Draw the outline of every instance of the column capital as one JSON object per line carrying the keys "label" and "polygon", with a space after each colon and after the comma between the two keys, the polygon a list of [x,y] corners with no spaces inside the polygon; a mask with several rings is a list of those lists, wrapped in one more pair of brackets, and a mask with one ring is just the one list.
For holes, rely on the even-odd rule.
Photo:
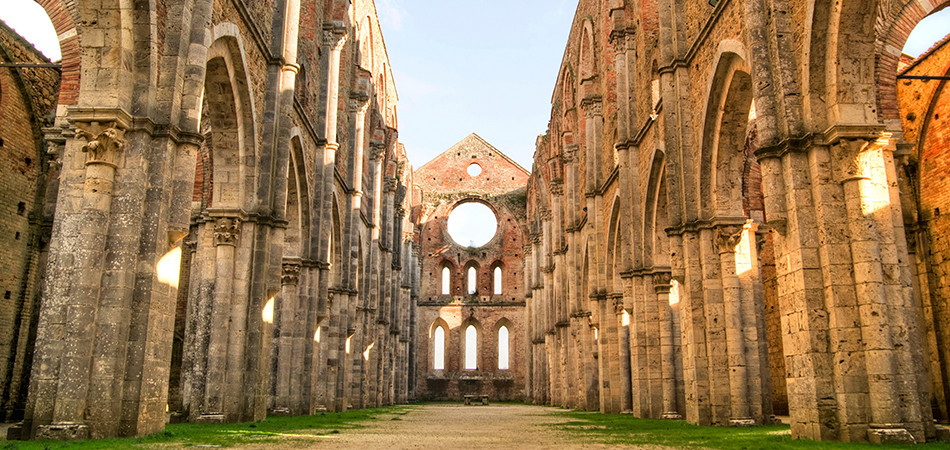
{"label": "column capital", "polygon": [[76,122],[77,129],[75,137],[85,139],[87,143],[82,146],[82,150],[87,156],[86,165],[103,164],[116,168],[118,153],[125,145],[124,132],[115,122],[108,122],[102,123],[95,121],[91,122]]}
{"label": "column capital", "polygon": [[371,160],[377,161],[381,161],[385,157],[386,151],[386,146],[385,142],[380,141],[376,140],[371,140],[369,145],[370,147],[370,152],[369,156]]}
{"label": "column capital", "polygon": [[590,96],[583,99],[580,105],[585,114],[585,117],[590,118],[602,115],[602,98],[599,96]]}
{"label": "column capital", "polygon": [[369,96],[365,92],[361,91],[352,91],[350,94],[348,104],[348,108],[350,112],[354,112],[358,114],[365,114],[368,108],[369,104]]}
{"label": "column capital", "polygon": [[832,164],[835,180],[841,183],[853,180],[873,178],[872,159],[878,152],[874,151],[887,145],[890,134],[886,135],[876,139],[870,137],[864,138],[853,138],[849,137],[837,139],[831,146],[831,154]]}
{"label": "column capital", "polygon": [[282,264],[281,283],[283,285],[297,285],[299,281],[299,277],[301,270],[301,264],[297,263],[289,262],[285,262]]}
{"label": "column capital", "polygon": [[719,253],[727,253],[736,251],[736,247],[741,240],[744,229],[744,227],[737,225],[722,225],[717,227],[716,228],[716,242]]}
{"label": "column capital", "polygon": [[236,246],[240,235],[241,228],[241,220],[233,217],[222,217],[215,220],[214,231],[214,245],[225,245]]}
{"label": "column capital", "polygon": [[555,196],[559,196],[563,195],[563,181],[559,179],[553,179],[550,184],[550,193]]}
{"label": "column capital", "polygon": [[395,176],[387,175],[384,179],[384,192],[388,193],[395,192],[398,184],[398,180]]}
{"label": "column capital", "polygon": [[576,161],[576,156],[579,146],[576,144],[569,144],[565,145],[562,151],[562,159],[565,164],[572,163]]}
{"label": "column capital", "polygon": [[347,36],[346,33],[346,29],[341,22],[333,22],[324,24],[323,31],[323,45],[333,51],[341,51],[346,41]]}

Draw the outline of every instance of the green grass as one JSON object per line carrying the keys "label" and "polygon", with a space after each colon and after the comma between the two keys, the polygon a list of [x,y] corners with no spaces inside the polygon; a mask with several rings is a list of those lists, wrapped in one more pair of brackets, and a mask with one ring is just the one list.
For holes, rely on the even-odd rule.
{"label": "green grass", "polygon": [[720,427],[691,425],[683,421],[648,419],[640,419],[627,415],[603,414],[596,412],[564,411],[553,414],[571,419],[568,423],[556,424],[552,426],[583,438],[608,444],[657,445],[678,448],[749,449],[767,449],[772,450],[808,448],[813,449],[896,449],[900,448],[925,450],[936,449],[950,449],[950,443],[933,443],[913,445],[882,445],[796,440],[791,437],[788,425],[778,425],[747,427]]}
{"label": "green grass", "polygon": [[91,440],[75,442],[43,441],[0,441],[0,449],[82,449],[109,449],[157,446],[215,446],[228,447],[240,444],[255,444],[281,442],[285,443],[298,442],[305,443],[312,442],[320,436],[331,435],[347,429],[361,428],[360,422],[371,420],[381,415],[394,415],[399,416],[408,413],[411,407],[401,406],[353,410],[342,413],[325,412],[310,416],[280,417],[270,417],[262,421],[236,424],[199,424],[185,423],[168,425],[163,432],[140,438]]}

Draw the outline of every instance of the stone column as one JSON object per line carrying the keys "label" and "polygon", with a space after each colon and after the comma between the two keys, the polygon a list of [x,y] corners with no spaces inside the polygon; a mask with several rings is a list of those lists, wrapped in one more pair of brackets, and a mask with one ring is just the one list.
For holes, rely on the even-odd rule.
{"label": "stone column", "polygon": [[295,333],[295,324],[299,323],[301,318],[297,315],[300,308],[298,296],[298,285],[300,277],[301,267],[298,262],[290,261],[285,261],[282,266],[282,274],[281,278],[282,290],[275,300],[275,316],[274,320],[275,350],[274,354],[275,366],[274,371],[273,404],[271,408],[271,413],[278,414],[299,414],[303,412],[294,409],[295,402],[292,395],[299,395],[299,391],[292,391],[293,384],[292,380],[294,372],[301,369],[298,363],[301,355],[294,355]]}
{"label": "stone column", "polygon": [[920,357],[916,311],[906,288],[911,283],[905,269],[907,258],[902,236],[895,232],[900,220],[890,196],[884,151],[888,138],[872,128],[838,125],[810,144],[791,143],[761,148],[755,152],[762,166],[766,210],[774,235],[788,377],[789,402],[793,436],[852,441],[922,441],[934,432],[926,383],[921,384],[915,361]]}
{"label": "stone column", "polygon": [[235,278],[235,251],[241,232],[241,220],[233,217],[222,217],[214,220],[214,284],[209,319],[209,336],[208,340],[204,400],[203,405],[195,411],[199,416],[195,419],[200,422],[222,422],[229,419],[228,415],[238,413],[228,408],[225,402],[228,397],[227,378],[228,365],[234,354],[229,354],[230,347],[229,341],[233,341],[231,325],[241,317],[234,317],[234,313],[242,313],[237,305],[241,303],[239,299],[235,299],[233,283]]}
{"label": "stone column", "polygon": [[722,273],[722,290],[724,309],[726,347],[728,355],[731,415],[728,424],[735,426],[746,426],[755,424],[749,412],[749,402],[754,400],[749,397],[746,352],[741,306],[741,288],[736,270],[736,247],[742,238],[743,227],[735,225],[718,226],[716,240]]}
{"label": "stone column", "polygon": [[660,313],[661,376],[662,388],[662,413],[661,418],[678,420],[683,419],[677,406],[675,367],[674,327],[672,310],[670,306],[670,288],[671,276],[669,272],[653,272],[653,282],[655,293],[655,297]]}
{"label": "stone column", "polygon": [[348,107],[351,116],[353,144],[349,162],[349,188],[348,209],[346,219],[344,245],[344,263],[346,267],[345,281],[347,289],[358,294],[352,296],[347,313],[351,319],[348,332],[351,332],[351,352],[350,356],[351,376],[350,396],[354,406],[360,408],[365,407],[361,390],[367,382],[362,354],[367,344],[365,321],[365,298],[368,293],[359,291],[361,274],[359,264],[364,262],[359,259],[360,251],[359,228],[362,222],[361,215],[361,204],[363,196],[363,157],[367,142],[365,131],[366,114],[369,104],[369,95],[361,91],[353,91],[350,96]]}
{"label": "stone column", "polygon": [[[630,342],[631,338],[630,333],[631,326],[629,313],[625,311],[623,295],[619,298],[613,297],[615,315],[615,325],[618,331],[618,352],[616,356],[618,360],[619,372],[618,383],[619,381],[619,402],[618,407],[620,412],[632,412],[632,400],[631,365]],[[624,284],[629,285],[629,279],[624,279]]]}

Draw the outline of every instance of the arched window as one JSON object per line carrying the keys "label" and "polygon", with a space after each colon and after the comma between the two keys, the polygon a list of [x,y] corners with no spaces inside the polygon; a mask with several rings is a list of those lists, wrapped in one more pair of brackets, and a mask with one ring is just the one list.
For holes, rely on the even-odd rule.
{"label": "arched window", "polygon": [[503,370],[509,369],[509,332],[507,326],[501,326],[498,331],[498,369]]}
{"label": "arched window", "polygon": [[465,337],[465,364],[464,368],[467,370],[477,370],[477,331],[474,325],[470,325],[466,328]]}
{"label": "arched window", "polygon": [[493,280],[494,288],[493,293],[496,295],[500,295],[502,292],[502,271],[500,266],[496,266],[493,272]]}
{"label": "arched window", "polygon": [[469,267],[467,273],[468,294],[475,294],[477,291],[477,283],[476,285],[477,277],[477,270],[473,267]]}
{"label": "arched window", "polygon": [[449,267],[443,267],[441,277],[442,277],[441,282],[442,289],[441,290],[443,295],[450,295],[450,287],[451,275]]}
{"label": "arched window", "polygon": [[434,353],[433,370],[444,370],[445,350],[445,329],[440,325],[435,330],[433,340],[434,338],[434,348],[433,355]]}

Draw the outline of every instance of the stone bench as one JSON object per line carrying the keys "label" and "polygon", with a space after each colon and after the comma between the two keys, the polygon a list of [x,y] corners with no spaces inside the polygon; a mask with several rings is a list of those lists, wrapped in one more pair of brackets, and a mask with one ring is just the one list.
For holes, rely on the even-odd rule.
{"label": "stone bench", "polygon": [[481,400],[481,405],[488,405],[489,403],[488,395],[476,395],[471,394],[467,395],[464,395],[464,405],[472,405],[474,401]]}

